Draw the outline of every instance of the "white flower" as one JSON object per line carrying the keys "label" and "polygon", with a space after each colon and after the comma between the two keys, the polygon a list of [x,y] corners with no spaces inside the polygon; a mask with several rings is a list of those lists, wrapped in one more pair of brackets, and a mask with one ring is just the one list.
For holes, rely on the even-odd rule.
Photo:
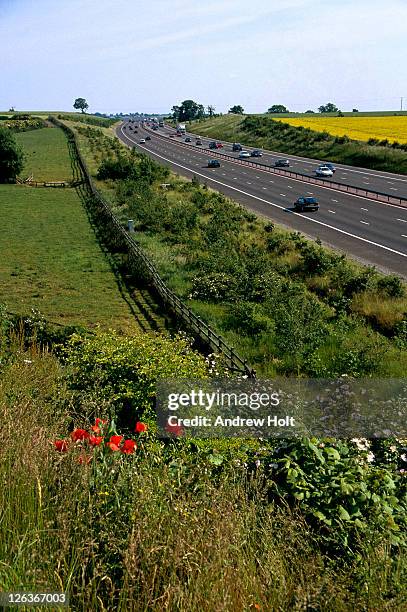
{"label": "white flower", "polygon": [[256,468],[259,468],[261,464],[261,463],[259,459],[258,458],[255,462]]}
{"label": "white flower", "polygon": [[373,452],[370,451],[367,455],[366,458],[369,463],[374,461],[375,456]]}

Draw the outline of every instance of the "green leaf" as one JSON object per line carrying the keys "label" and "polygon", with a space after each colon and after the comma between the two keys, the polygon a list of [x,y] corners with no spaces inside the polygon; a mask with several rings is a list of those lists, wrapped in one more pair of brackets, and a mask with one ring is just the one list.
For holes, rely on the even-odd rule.
{"label": "green leaf", "polygon": [[209,455],[209,462],[213,464],[214,465],[220,465],[223,463],[224,459],[224,458],[222,455],[218,454],[211,454],[213,455]]}
{"label": "green leaf", "polygon": [[340,519],[346,521],[350,521],[351,519],[350,515],[344,507],[340,505],[338,508],[339,514]]}

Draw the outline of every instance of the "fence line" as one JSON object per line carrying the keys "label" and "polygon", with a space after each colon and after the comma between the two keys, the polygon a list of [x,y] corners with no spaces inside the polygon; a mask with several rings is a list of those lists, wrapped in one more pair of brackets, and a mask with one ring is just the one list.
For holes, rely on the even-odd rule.
{"label": "fence line", "polygon": [[112,211],[110,206],[96,188],[80,151],[75,133],[67,126],[54,117],[48,119],[62,129],[72,144],[75,157],[76,173],[80,173],[89,196],[89,202],[93,207],[99,220],[103,225],[111,230],[111,241],[114,248],[124,249],[128,256],[127,265],[133,271],[147,278],[165,305],[179,317],[195,337],[215,352],[223,355],[229,369],[239,372],[251,378],[255,378],[256,373],[242,357],[219,335],[187,306],[182,301],[165,283],[159,274],[156,268],[133,238],[124,228]]}

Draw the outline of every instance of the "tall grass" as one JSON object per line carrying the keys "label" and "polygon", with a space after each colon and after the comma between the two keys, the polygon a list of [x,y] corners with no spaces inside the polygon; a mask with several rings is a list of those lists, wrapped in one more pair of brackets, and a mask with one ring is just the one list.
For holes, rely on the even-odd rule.
{"label": "tall grass", "polygon": [[68,592],[73,610],[179,610],[183,611],[288,610],[403,610],[405,591],[405,559],[392,556],[385,542],[374,549],[367,547],[359,559],[345,563],[327,557],[321,550],[298,510],[268,504],[260,478],[246,476],[241,467],[231,464],[218,479],[211,478],[202,465],[190,466],[182,450],[174,447],[174,462],[164,462],[162,445],[152,441],[142,450],[107,471],[95,472],[94,465],[78,465],[74,455],[55,453],[51,440],[65,435],[72,418],[73,406],[64,382],[64,372],[54,357],[35,348],[25,353],[20,345],[3,369],[0,387],[0,517],[0,590],[63,590]]}

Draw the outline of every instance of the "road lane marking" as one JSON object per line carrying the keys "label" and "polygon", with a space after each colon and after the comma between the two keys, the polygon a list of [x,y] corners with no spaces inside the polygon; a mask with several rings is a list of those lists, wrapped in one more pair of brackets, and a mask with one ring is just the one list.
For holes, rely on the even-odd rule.
{"label": "road lane marking", "polygon": [[[407,254],[396,250],[389,247],[339,228],[311,217],[305,216],[299,213],[294,213],[309,222],[317,224],[337,232],[365,243],[367,243],[400,256],[407,258]],[[262,202],[286,212],[288,212],[285,206],[282,206],[258,196],[248,193],[243,190],[209,177],[201,173],[194,173],[206,179],[207,179],[224,187],[238,192],[251,198]],[[191,169],[173,161],[157,153],[152,153],[157,157],[184,169],[188,172],[192,172]],[[120,128],[124,136],[126,137],[121,128]]]}
{"label": "road lane marking", "polygon": [[333,214],[336,214],[336,212],[331,210],[329,210],[327,211]]}
{"label": "road lane marking", "polygon": [[360,220],[360,223],[368,225],[371,225],[369,223],[362,220]]}
{"label": "road lane marking", "polygon": [[339,200],[333,199],[332,200],[332,201],[337,203],[338,201]]}
{"label": "road lane marking", "polygon": [[403,237],[407,238],[407,235],[400,235]]}
{"label": "road lane marking", "polygon": [[399,219],[395,219],[401,222],[407,223],[407,220],[405,219],[401,219],[397,218]]}
{"label": "road lane marking", "polygon": [[[367,200],[387,206],[391,206],[396,208],[400,208],[404,209],[404,206],[389,202],[386,202],[365,196],[358,195],[353,193],[343,192],[347,195],[351,195],[352,197]],[[386,176],[369,173],[362,171],[350,169],[347,171],[361,174],[365,174],[377,178],[387,178]],[[279,178],[283,178],[287,180],[291,180],[305,184],[303,180],[291,177],[287,177],[281,174]],[[337,191],[339,191],[333,187],[322,185],[318,185],[318,188],[323,189],[327,189]],[[393,180],[406,182],[407,179],[397,178],[393,178]],[[170,142],[173,144],[183,144],[173,140]],[[263,171],[264,172],[268,172],[267,165]],[[230,160],[232,164],[234,162]],[[125,134],[122,135],[126,136]]]}
{"label": "road lane marking", "polygon": [[286,197],[286,194],[281,193],[278,195],[285,197]]}
{"label": "road lane marking", "polygon": [[368,211],[368,209],[364,208],[361,207],[361,210],[366,211]]}

